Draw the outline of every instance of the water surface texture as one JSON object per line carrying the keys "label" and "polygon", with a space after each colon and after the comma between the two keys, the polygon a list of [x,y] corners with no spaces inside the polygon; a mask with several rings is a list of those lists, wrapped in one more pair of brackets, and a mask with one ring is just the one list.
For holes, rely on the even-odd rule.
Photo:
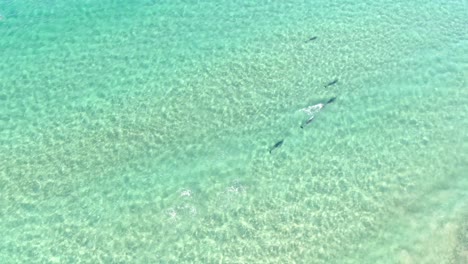
{"label": "water surface texture", "polygon": [[[468,5],[466,0],[438,0],[268,1],[174,0],[30,1],[0,0],[0,258],[3,263],[435,263],[468,263]],[[313,122],[301,129],[300,125],[309,117],[299,109],[327,101],[334,96],[336,100],[317,113]],[[270,148],[283,139],[283,143],[269,153]]]}

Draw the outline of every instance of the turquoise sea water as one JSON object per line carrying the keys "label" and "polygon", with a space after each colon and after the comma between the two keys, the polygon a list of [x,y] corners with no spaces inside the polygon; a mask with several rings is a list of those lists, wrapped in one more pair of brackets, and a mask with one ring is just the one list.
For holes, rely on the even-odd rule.
{"label": "turquoise sea water", "polygon": [[[468,5],[466,0],[364,1],[291,1],[198,1],[178,0],[26,1],[0,0],[0,258],[2,263],[468,263]],[[309,126],[299,128],[308,117],[299,110],[337,96],[336,101],[323,109]],[[271,146],[284,139],[283,145],[269,153]],[[325,86],[337,78],[337,84]]]}

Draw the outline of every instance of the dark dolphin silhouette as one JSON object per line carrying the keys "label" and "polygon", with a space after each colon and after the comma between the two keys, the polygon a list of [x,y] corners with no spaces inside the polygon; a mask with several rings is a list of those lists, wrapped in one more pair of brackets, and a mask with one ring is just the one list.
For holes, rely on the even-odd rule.
{"label": "dark dolphin silhouette", "polygon": [[325,105],[332,103],[336,100],[336,97],[331,97],[333,98],[329,99]]}
{"label": "dark dolphin silhouette", "polygon": [[317,39],[317,36],[314,36],[310,38],[306,41],[304,42],[307,43],[313,41]]}
{"label": "dark dolphin silhouette", "polygon": [[334,80],[326,84],[325,87],[326,87],[336,84],[338,81],[338,79],[334,79]]}
{"label": "dark dolphin silhouette", "polygon": [[281,147],[284,141],[284,139],[281,140],[275,143],[275,144],[271,149],[270,147],[269,153],[271,154],[272,151],[277,148]]}

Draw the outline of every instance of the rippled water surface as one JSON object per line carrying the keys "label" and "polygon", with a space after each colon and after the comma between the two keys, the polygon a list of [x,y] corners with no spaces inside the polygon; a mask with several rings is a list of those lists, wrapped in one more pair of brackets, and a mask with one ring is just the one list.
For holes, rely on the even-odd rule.
{"label": "rippled water surface", "polygon": [[[247,1],[123,0],[29,1],[0,0],[0,257],[3,263],[437,263],[468,263],[468,5],[465,0],[433,1],[329,1],[321,0]],[[335,96],[336,100],[315,112],[313,123],[300,127],[310,117],[300,109],[326,102]]]}

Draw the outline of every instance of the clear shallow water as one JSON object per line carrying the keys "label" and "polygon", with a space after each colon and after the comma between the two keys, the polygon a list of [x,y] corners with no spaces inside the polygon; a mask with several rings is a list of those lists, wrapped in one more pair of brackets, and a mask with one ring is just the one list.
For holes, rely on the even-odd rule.
{"label": "clear shallow water", "polygon": [[[467,6],[465,1],[366,2],[292,1],[251,3],[247,1],[158,1],[99,1],[75,1],[71,3],[0,1],[2,63],[0,67],[0,233],[0,257],[8,263],[98,263],[218,263],[277,263],[294,262],[321,263],[463,263],[468,256],[467,173],[468,169]],[[326,100],[337,95],[337,101],[324,109],[310,126],[300,130],[300,122],[307,118],[297,110]],[[267,150],[282,138],[285,143],[270,155]],[[304,43],[310,36],[318,36],[314,42]],[[323,87],[337,77],[337,85]]]}

